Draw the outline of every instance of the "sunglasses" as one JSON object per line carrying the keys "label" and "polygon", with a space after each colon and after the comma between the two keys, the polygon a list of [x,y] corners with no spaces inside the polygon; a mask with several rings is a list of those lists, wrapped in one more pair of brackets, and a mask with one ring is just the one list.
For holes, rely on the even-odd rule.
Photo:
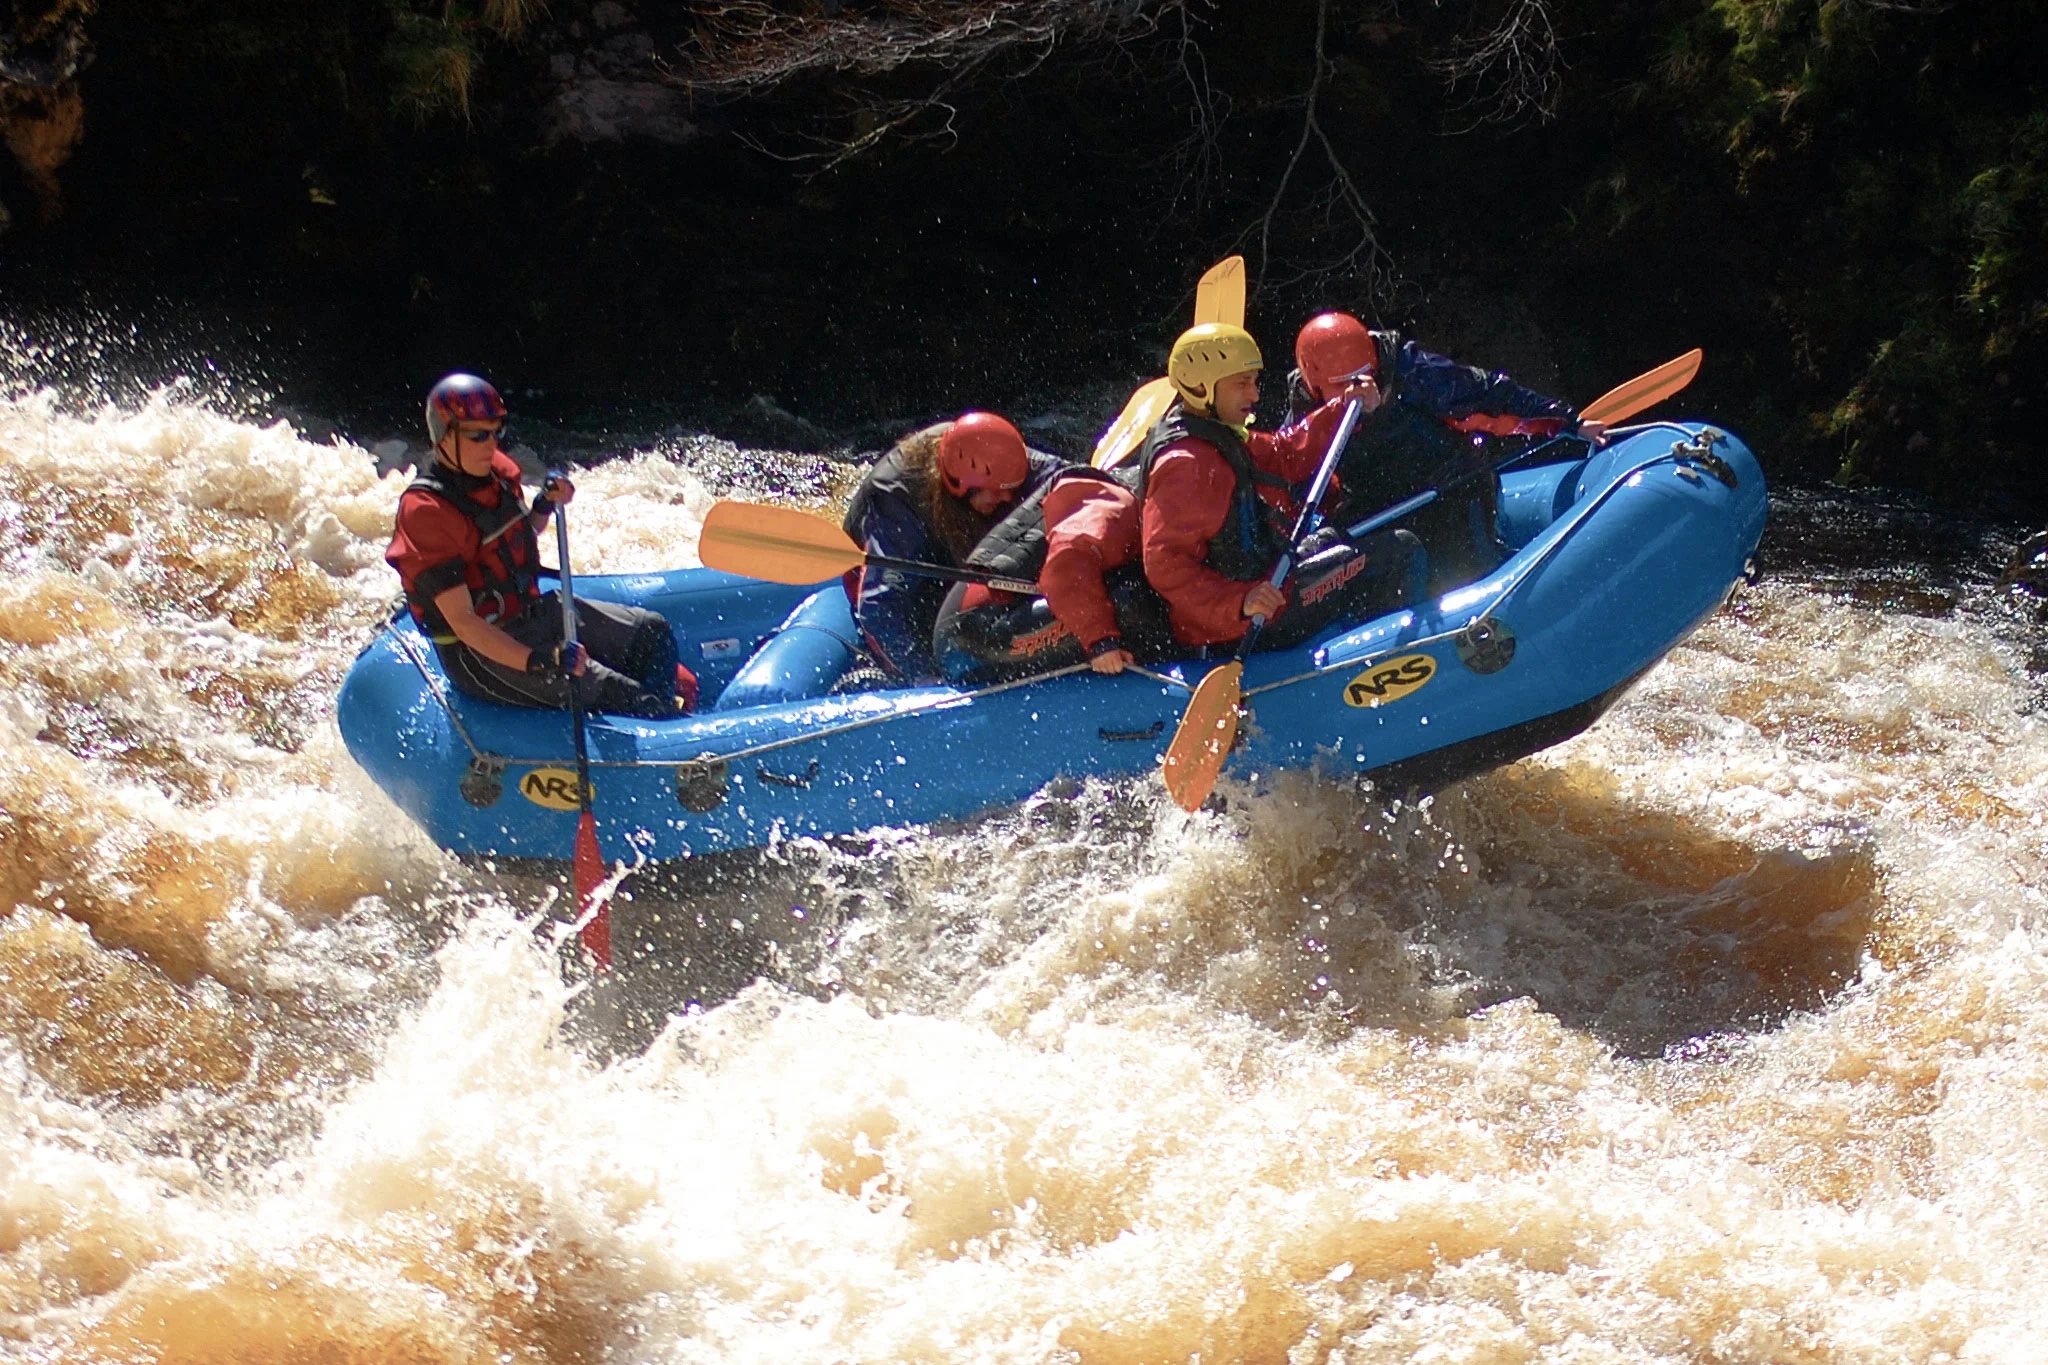
{"label": "sunglasses", "polygon": [[457,433],[460,438],[471,443],[480,444],[496,443],[502,435],[502,428],[492,428],[480,430],[466,430],[458,429]]}

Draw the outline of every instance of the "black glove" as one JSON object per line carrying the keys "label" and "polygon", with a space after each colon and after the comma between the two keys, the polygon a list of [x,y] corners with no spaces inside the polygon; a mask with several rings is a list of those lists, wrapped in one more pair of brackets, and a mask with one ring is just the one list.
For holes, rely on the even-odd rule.
{"label": "black glove", "polygon": [[524,671],[530,675],[572,677],[583,671],[588,662],[588,653],[578,641],[562,645],[532,648]]}

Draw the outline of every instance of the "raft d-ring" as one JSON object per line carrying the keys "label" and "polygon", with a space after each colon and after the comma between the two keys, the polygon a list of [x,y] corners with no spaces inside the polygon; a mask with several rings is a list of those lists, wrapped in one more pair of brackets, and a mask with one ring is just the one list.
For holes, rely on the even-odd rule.
{"label": "raft d-ring", "polygon": [[680,764],[674,774],[675,795],[680,805],[688,812],[702,814],[713,810],[724,801],[728,790],[727,765],[723,760]]}
{"label": "raft d-ring", "polygon": [[1455,634],[1454,640],[1461,661],[1474,673],[1488,675],[1501,671],[1512,661],[1517,647],[1516,638],[1511,628],[1504,622],[1492,617],[1480,617]]}
{"label": "raft d-ring", "polygon": [[1701,429],[1691,440],[1674,444],[1671,455],[1681,466],[1690,465],[1704,470],[1731,489],[1737,487],[1739,480],[1734,468],[1713,449],[1717,443],[1726,439],[1726,433],[1709,426]]}
{"label": "raft d-ring", "polygon": [[503,789],[502,776],[506,766],[506,759],[479,754],[473,757],[459,784],[460,795],[472,806],[480,809],[492,806],[501,798]]}

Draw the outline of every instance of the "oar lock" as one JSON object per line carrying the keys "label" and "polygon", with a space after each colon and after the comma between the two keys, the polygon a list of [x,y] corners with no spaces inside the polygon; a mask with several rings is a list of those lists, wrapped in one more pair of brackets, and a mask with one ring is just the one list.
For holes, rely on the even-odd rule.
{"label": "oar lock", "polygon": [[1697,481],[1696,469],[1703,469],[1732,490],[1738,485],[1738,477],[1730,464],[1714,450],[1715,445],[1726,438],[1726,433],[1709,426],[1701,428],[1690,440],[1677,442],[1672,446],[1671,455],[1681,476]]}

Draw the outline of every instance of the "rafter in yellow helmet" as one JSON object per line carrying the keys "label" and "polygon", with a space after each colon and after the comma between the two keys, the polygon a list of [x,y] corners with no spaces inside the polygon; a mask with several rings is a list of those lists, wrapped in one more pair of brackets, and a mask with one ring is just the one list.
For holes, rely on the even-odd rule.
{"label": "rafter in yellow helmet", "polygon": [[1244,328],[1224,323],[1203,323],[1184,331],[1174,344],[1167,363],[1167,377],[1184,402],[1202,413],[1213,409],[1215,383],[1237,374],[1263,369],[1263,358],[1253,337]]}

